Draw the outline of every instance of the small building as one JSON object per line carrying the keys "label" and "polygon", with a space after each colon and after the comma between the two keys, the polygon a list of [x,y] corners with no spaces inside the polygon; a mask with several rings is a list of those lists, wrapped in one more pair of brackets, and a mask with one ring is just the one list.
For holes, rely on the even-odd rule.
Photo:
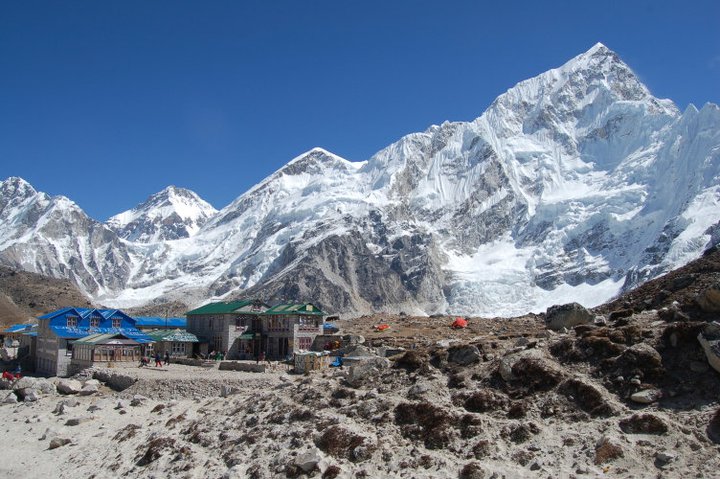
{"label": "small building", "polygon": [[136,323],[136,327],[142,331],[157,330],[167,330],[186,329],[187,325],[187,319],[175,317],[170,318],[156,317],[134,317]]}
{"label": "small building", "polygon": [[144,346],[153,340],[136,336],[132,339],[121,333],[100,333],[90,335],[74,341],[73,345],[70,369],[69,373],[73,374],[86,368],[99,364],[133,363],[137,364],[145,353]]}
{"label": "small building", "polygon": [[36,351],[38,323],[31,324],[17,324],[0,331],[0,337],[3,339],[0,342],[0,359],[7,361],[17,359],[23,363],[23,369],[34,369],[33,359]]}
{"label": "small building", "polygon": [[134,340],[142,344],[146,344],[151,340],[136,327],[134,319],[120,310],[112,309],[96,309],[67,307],[39,317],[39,322],[35,363],[36,373],[51,376],[67,376],[71,374],[71,363],[74,343],[78,340],[91,335],[102,334],[122,335],[126,339]]}
{"label": "small building", "polygon": [[263,326],[262,334],[263,350],[268,359],[285,359],[289,356],[300,351],[309,351],[316,336],[323,334],[323,320],[325,313],[316,306],[310,303],[291,303],[277,305],[267,310],[261,314]]}
{"label": "small building", "polygon": [[260,347],[260,333],[262,329],[262,321],[260,315],[270,307],[260,300],[242,300],[226,302],[215,302],[187,312],[187,331],[197,336],[200,341],[192,353],[205,355],[212,351],[219,351],[224,352],[227,359],[247,359],[254,358]]}
{"label": "small building", "polygon": [[160,353],[163,357],[167,351],[171,357],[178,358],[185,358],[193,356],[193,348],[195,344],[199,343],[199,339],[193,334],[181,329],[165,330],[150,331],[146,333],[153,341],[153,353]]}

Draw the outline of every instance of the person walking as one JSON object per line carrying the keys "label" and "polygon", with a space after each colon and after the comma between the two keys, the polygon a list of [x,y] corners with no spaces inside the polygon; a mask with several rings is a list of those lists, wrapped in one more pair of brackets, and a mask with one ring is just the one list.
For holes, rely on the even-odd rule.
{"label": "person walking", "polygon": [[168,364],[169,366],[170,360],[170,354],[168,350],[167,352],[166,350],[164,359],[166,367]]}
{"label": "person walking", "polygon": [[162,360],[159,352],[156,352],[155,357],[154,355],[155,363],[155,367],[162,367]]}

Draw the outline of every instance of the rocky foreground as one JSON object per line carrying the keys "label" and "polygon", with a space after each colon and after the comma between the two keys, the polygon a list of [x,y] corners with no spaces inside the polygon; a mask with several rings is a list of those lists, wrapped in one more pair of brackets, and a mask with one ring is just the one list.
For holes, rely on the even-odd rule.
{"label": "rocky foreground", "polygon": [[[172,364],[165,370],[94,370],[74,382],[30,378],[10,396],[27,398],[19,403],[9,399],[0,408],[4,421],[0,471],[10,477],[38,477],[46,473],[58,477],[185,477],[189,478],[354,477],[674,477],[716,477],[720,468],[720,374],[709,367],[696,337],[701,324],[662,321],[651,311],[622,318],[623,326],[581,325],[568,332],[524,336],[518,329],[500,337],[442,343],[407,351],[390,359],[376,357],[362,366],[298,375],[279,370],[262,374],[210,371]],[[354,351],[372,358],[373,349],[355,345]]]}
{"label": "rocky foreground", "polygon": [[[6,477],[108,477],[253,478],[456,477],[461,478],[720,477],[720,374],[712,360],[720,353],[720,330],[716,324],[720,303],[717,250],[697,263],[592,313],[574,305],[519,319],[471,319],[469,328],[451,331],[449,318],[380,317],[339,324],[357,339],[345,352],[360,359],[355,366],[300,375],[292,374],[281,365],[265,373],[244,373],[171,364],[163,369],[90,369],[72,381],[28,378],[0,396],[3,421],[0,472]],[[391,325],[383,332],[372,331],[377,319]],[[399,346],[406,349],[389,357],[383,356]],[[365,342],[358,345],[359,333],[365,332]]]}

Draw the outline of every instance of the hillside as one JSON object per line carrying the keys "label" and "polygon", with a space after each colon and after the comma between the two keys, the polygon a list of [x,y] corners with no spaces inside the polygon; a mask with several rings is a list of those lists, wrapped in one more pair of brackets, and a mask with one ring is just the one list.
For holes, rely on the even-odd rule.
{"label": "hillside", "polygon": [[0,326],[7,326],[12,324],[28,322],[41,315],[53,310],[68,306],[81,306],[86,307],[92,304],[71,281],[52,278],[33,273],[0,267]]}

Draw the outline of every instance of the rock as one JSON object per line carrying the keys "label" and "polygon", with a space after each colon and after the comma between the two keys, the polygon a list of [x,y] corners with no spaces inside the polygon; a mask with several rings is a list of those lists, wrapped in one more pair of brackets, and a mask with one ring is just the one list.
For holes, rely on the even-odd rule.
{"label": "rock", "polygon": [[498,367],[498,371],[503,379],[508,382],[518,379],[513,373],[513,366],[519,361],[526,358],[539,359],[544,359],[544,356],[541,350],[535,349],[529,349],[508,355],[502,358]]}
{"label": "rock", "polygon": [[56,432],[50,428],[46,428],[45,432],[43,434],[39,439],[41,441],[53,438],[57,436]]}
{"label": "rock", "polygon": [[4,378],[0,378],[0,390],[8,390],[12,389],[12,384],[9,380]]}
{"label": "rock", "polygon": [[613,322],[619,319],[624,318],[631,317],[633,314],[633,310],[628,308],[629,309],[623,309],[612,311],[609,316],[608,320],[612,322]]}
{"label": "rock", "polygon": [[304,472],[309,473],[315,469],[322,458],[321,457],[318,450],[311,450],[297,456],[292,463],[299,468]]}
{"label": "rock", "polygon": [[90,385],[93,385],[98,387],[102,384],[101,383],[99,380],[95,379],[88,379],[83,382],[83,387]]}
{"label": "rock", "polygon": [[485,479],[486,475],[485,471],[479,462],[470,462],[472,463],[465,464],[459,473],[458,479]]}
{"label": "rock", "polygon": [[50,443],[48,449],[50,450],[58,448],[71,443],[71,440],[66,438],[55,438],[50,441]]}
{"label": "rock", "polygon": [[224,398],[228,397],[235,394],[239,393],[239,388],[222,384],[220,390],[220,396]]}
{"label": "rock", "polygon": [[[703,311],[713,313],[720,312],[720,278],[719,278],[704,291],[697,296],[697,303]],[[716,274],[715,276],[720,276]]]}
{"label": "rock", "polygon": [[129,406],[128,402],[124,400],[120,400],[115,407],[115,409],[124,409],[128,407]]}
{"label": "rock", "polygon": [[720,324],[713,322],[713,323],[706,325],[702,333],[698,334],[697,339],[705,353],[708,364],[717,371],[720,372]]}
{"label": "rock", "polygon": [[18,391],[24,402],[34,402],[39,400],[40,396],[39,391],[33,388],[26,388]]}
{"label": "rock", "polygon": [[63,378],[65,379],[60,379],[57,383],[57,390],[62,394],[66,394],[66,395],[79,393],[82,388],[82,384],[78,380]]}
{"label": "rock", "polygon": [[55,384],[51,381],[47,379],[43,378],[36,378],[35,384],[34,388],[42,394],[47,395],[53,395],[57,392]]}
{"label": "rock", "polygon": [[607,437],[603,436],[597,443],[595,451],[595,464],[598,465],[606,463],[625,456],[621,445],[617,442]]}
{"label": "rock", "polygon": [[668,464],[676,459],[676,454],[670,451],[664,450],[666,451],[660,451],[656,452],[655,456],[656,460],[656,466],[662,467]]}
{"label": "rock", "polygon": [[132,400],[130,402],[130,406],[136,407],[139,406],[143,405],[148,398],[144,396],[138,394],[133,396]]}
{"label": "rock", "polygon": [[346,379],[351,386],[356,387],[360,385],[365,379],[372,378],[376,378],[379,374],[380,370],[389,368],[390,363],[387,358],[373,357],[357,363],[349,368],[349,371]]}
{"label": "rock", "polygon": [[94,384],[87,384],[77,393],[82,396],[86,396],[96,394],[99,390],[99,389],[98,385]]}
{"label": "rock", "polygon": [[594,320],[594,315],[578,303],[570,303],[568,304],[552,306],[546,310],[545,323],[546,328],[557,331],[567,328],[571,328],[574,326],[584,324],[592,324]]}
{"label": "rock", "polygon": [[109,387],[116,391],[122,391],[133,385],[136,381],[133,377],[109,370],[94,370],[93,374],[93,378],[104,383]]}
{"label": "rock", "polygon": [[652,414],[635,414],[630,417],[621,420],[619,424],[622,431],[627,434],[651,434],[660,435],[668,432],[668,428],[664,421],[658,417]]}
{"label": "rock", "polygon": [[448,348],[448,362],[464,365],[470,365],[479,362],[482,356],[481,353],[477,347],[473,345],[459,345]]}
{"label": "rock", "polygon": [[351,345],[341,350],[344,353],[345,357],[357,357],[376,356],[375,352],[369,348],[365,346],[360,344]]}
{"label": "rock", "polygon": [[411,387],[408,392],[408,397],[413,398],[419,398],[429,391],[430,391],[430,387],[424,383],[418,383]]}
{"label": "rock", "polygon": [[662,396],[661,390],[653,389],[646,389],[635,393],[630,396],[631,400],[637,403],[644,404],[650,404],[659,400]]}
{"label": "rock", "polygon": [[11,388],[16,391],[24,389],[34,388],[36,383],[36,378],[26,376],[14,382]]}
{"label": "rock", "polygon": [[79,418],[72,418],[67,420],[65,424],[65,426],[76,426],[90,421],[94,418],[90,417],[81,417]]}
{"label": "rock", "polygon": [[2,401],[3,404],[14,404],[18,402],[18,399],[16,395],[17,394],[10,392]]}

